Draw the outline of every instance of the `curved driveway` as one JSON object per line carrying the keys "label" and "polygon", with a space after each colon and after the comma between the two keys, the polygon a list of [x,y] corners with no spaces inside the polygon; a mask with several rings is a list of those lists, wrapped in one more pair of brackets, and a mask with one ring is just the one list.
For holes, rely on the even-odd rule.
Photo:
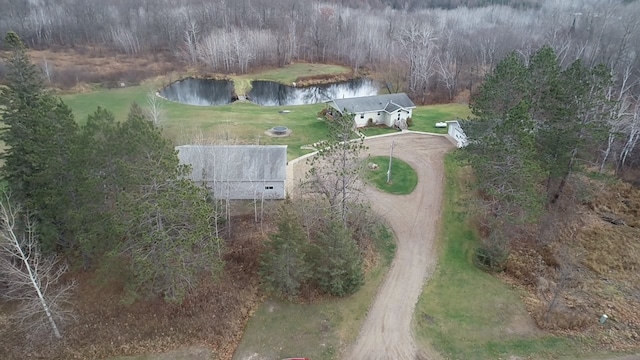
{"label": "curved driveway", "polygon": [[426,279],[433,271],[437,258],[435,243],[440,216],[444,185],[444,169],[443,158],[445,153],[454,147],[447,137],[410,133],[394,136],[372,138],[365,141],[372,156],[388,156],[391,142],[396,141],[394,156],[410,164],[418,174],[418,184],[415,192],[404,196],[392,195],[372,190],[368,191],[373,209],[385,217],[395,233],[397,241],[397,249],[396,256],[369,312],[356,342],[350,351],[350,355],[343,358],[361,360],[390,359],[398,360],[407,359],[428,359],[439,358],[437,353],[424,349],[419,349],[413,338],[412,319],[414,309]]}

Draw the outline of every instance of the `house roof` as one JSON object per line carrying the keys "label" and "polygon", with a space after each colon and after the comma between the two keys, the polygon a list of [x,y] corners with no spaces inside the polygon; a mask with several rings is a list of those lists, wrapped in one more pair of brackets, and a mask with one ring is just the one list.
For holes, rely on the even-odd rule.
{"label": "house roof", "polygon": [[287,154],[287,145],[184,145],[175,147],[181,164],[191,165],[192,169],[190,177],[193,181],[284,181],[286,176]]}
{"label": "house roof", "polygon": [[395,94],[390,94],[370,96],[338,99],[333,99],[329,101],[329,104],[341,112],[345,110],[350,113],[354,113],[380,111],[391,112],[401,108],[406,109],[411,109],[416,107],[415,105],[405,93],[397,93]]}

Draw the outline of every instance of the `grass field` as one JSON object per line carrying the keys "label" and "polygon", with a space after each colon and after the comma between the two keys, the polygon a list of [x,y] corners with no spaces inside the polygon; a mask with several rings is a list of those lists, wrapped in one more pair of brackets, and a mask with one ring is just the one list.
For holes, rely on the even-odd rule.
{"label": "grass field", "polygon": [[395,244],[391,233],[386,230],[376,245],[382,261],[367,273],[365,285],[356,293],[348,297],[324,300],[311,304],[295,304],[271,299],[264,302],[249,322],[242,340],[236,352],[235,360],[254,354],[259,354],[258,358],[278,359],[290,357],[307,357],[314,360],[339,359],[340,352],[349,344],[354,342],[377,290],[386,273],[395,253]]}
{"label": "grass field", "polygon": [[581,345],[579,341],[547,335],[536,330],[535,326],[528,324],[528,315],[517,291],[493,276],[477,269],[472,263],[471,257],[478,240],[468,225],[466,201],[461,169],[450,153],[446,160],[446,191],[441,230],[439,265],[433,277],[427,284],[417,305],[414,319],[418,341],[424,343],[428,342],[447,359],[508,359],[511,355],[539,359],[547,359],[573,355],[580,352]]}
{"label": "grass field", "polygon": [[371,136],[381,135],[383,134],[394,133],[398,131],[397,129],[391,128],[384,126],[379,126],[374,127],[370,127],[364,128],[359,129],[359,132],[368,137]]}
{"label": "grass field", "polygon": [[[326,138],[328,131],[323,121],[317,120],[317,114],[325,105],[319,104],[290,107],[263,107],[247,102],[239,102],[222,106],[201,107],[181,104],[162,100],[166,115],[166,119],[162,124],[165,135],[178,145],[196,142],[211,143],[221,139],[246,143],[271,145],[272,144],[289,144],[289,157],[294,158],[310,151],[300,150],[300,147]],[[149,89],[142,87],[131,87],[117,90],[104,90],[88,93],[62,96],[63,100],[72,108],[77,121],[81,124],[85,123],[87,116],[95,110],[97,106],[101,106],[113,112],[117,119],[125,119],[132,101],[144,106]],[[288,126],[292,131],[291,135],[283,138],[271,138],[264,132],[276,125]],[[278,113],[284,109],[289,109],[290,113]]]}
{"label": "grass field", "polygon": [[284,84],[291,84],[300,77],[306,76],[329,75],[348,75],[351,71],[347,68],[339,65],[325,64],[295,63],[285,67],[272,69],[256,73],[239,75],[230,77],[234,80],[235,88],[237,94],[246,94],[251,89],[251,80],[265,80],[278,82]]}
{"label": "grass field", "polygon": [[432,105],[420,106],[415,109],[412,115],[413,125],[408,129],[410,130],[436,133],[447,134],[447,128],[436,128],[435,125],[438,122],[442,122],[450,120],[465,119],[472,115],[468,105],[464,104],[452,103],[453,104]]}
{"label": "grass field", "polygon": [[[187,105],[161,100],[161,103],[165,110],[165,119],[161,124],[167,137],[177,145],[192,143],[197,140],[204,143],[216,141],[221,139],[254,144],[285,144],[289,146],[289,159],[295,158],[310,151],[299,148],[326,138],[328,132],[324,122],[317,120],[317,113],[324,108],[325,104],[279,107],[263,107],[247,102],[238,102],[228,105],[203,107]],[[84,93],[60,96],[71,108],[78,123],[84,124],[88,115],[100,106],[114,113],[117,119],[124,119],[133,101],[144,107],[147,102],[147,94],[153,94],[158,89],[153,85],[143,85],[109,90],[105,89]],[[350,69],[337,65],[298,63],[283,68],[269,69],[258,73],[230,76],[235,80],[236,92],[241,93],[248,91],[252,79],[269,80],[289,84],[300,77],[328,74],[333,75],[348,74]],[[412,130],[443,133],[446,129],[435,128],[434,123],[444,121],[467,117],[470,113],[467,105],[459,104],[420,106],[414,110]],[[293,130],[289,137],[273,138],[265,134],[268,129],[278,125],[286,126]],[[372,128],[363,131],[367,137],[395,131],[391,129]],[[291,112],[284,114],[278,112],[285,109]]]}
{"label": "grass field", "polygon": [[[237,102],[229,105],[204,107],[187,105],[161,100],[166,114],[166,119],[162,124],[165,135],[178,145],[192,143],[197,140],[206,142],[221,139],[234,139],[240,143],[265,144],[285,144],[289,146],[289,159],[295,158],[310,151],[299,148],[326,138],[328,132],[325,123],[317,119],[317,113],[324,108],[324,104],[281,107],[265,107],[246,102]],[[99,106],[103,107],[113,112],[117,119],[125,119],[130,106],[134,101],[145,107],[147,94],[156,90],[145,85],[119,89],[105,90],[62,96],[63,100],[71,107],[78,123],[83,124],[88,116]],[[410,129],[419,131],[440,132],[447,129],[440,129],[433,127],[436,122],[454,119],[468,113],[468,106],[459,104],[421,106],[414,110],[414,124]],[[265,131],[280,124],[293,130],[290,136],[281,138],[273,138],[266,135]],[[368,136],[376,135],[395,131],[391,129],[371,128],[363,131]],[[278,113],[284,109],[292,111],[289,113]]]}
{"label": "grass field", "polygon": [[387,173],[389,166],[389,157],[384,156],[370,157],[368,161],[378,165],[378,169],[366,169],[366,176],[369,181],[376,185],[378,189],[392,194],[401,195],[410,194],[415,188],[417,184],[418,178],[416,173],[410,165],[399,159],[393,157],[391,171],[391,182],[387,184]]}

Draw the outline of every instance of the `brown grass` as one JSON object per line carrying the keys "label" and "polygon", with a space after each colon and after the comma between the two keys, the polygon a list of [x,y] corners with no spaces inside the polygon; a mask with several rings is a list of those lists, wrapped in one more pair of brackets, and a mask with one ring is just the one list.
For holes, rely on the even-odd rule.
{"label": "brown grass", "polygon": [[[50,359],[92,359],[148,353],[157,353],[187,346],[207,347],[222,359],[230,359],[246,323],[263,298],[258,287],[257,269],[259,253],[265,236],[251,216],[240,216],[232,220],[234,236],[226,241],[228,247],[225,255],[226,267],[219,281],[206,281],[180,305],[168,304],[160,300],[143,300],[127,305],[122,301],[125,296],[122,286],[122,280],[117,274],[105,280],[99,273],[77,271],[75,275],[79,284],[74,301],[78,321],[65,328],[63,341],[56,346],[33,345],[14,327],[0,316],[0,351],[3,359],[45,358]],[[265,232],[271,229],[270,223],[266,222],[264,228]],[[0,315],[9,311],[3,307],[0,311]]]}
{"label": "brown grass", "polygon": [[[51,86],[65,92],[70,92],[86,91],[89,87],[85,84],[100,84],[107,87],[115,87],[123,83],[127,86],[137,84],[150,77],[167,74],[173,71],[183,72],[188,71],[186,67],[167,53],[143,53],[132,56],[119,53],[96,46],[39,50],[28,50],[30,58],[36,65],[41,67],[46,61],[53,70]],[[0,52],[0,57],[6,56],[6,52]]]}
{"label": "brown grass", "polygon": [[[637,349],[640,342],[640,279],[640,190],[627,183],[609,180],[605,182],[583,178],[575,182],[572,191],[572,196],[582,196],[582,200],[574,210],[576,216],[568,215],[566,223],[561,224],[555,231],[556,237],[554,241],[544,244],[526,242],[518,243],[520,247],[512,252],[507,265],[506,274],[513,282],[527,291],[525,302],[538,326],[558,333],[585,336],[594,340],[598,346],[611,350],[623,351]],[[609,319],[603,326],[597,321],[602,314],[607,314]],[[555,306],[550,309],[549,304],[555,293],[559,294]]]}

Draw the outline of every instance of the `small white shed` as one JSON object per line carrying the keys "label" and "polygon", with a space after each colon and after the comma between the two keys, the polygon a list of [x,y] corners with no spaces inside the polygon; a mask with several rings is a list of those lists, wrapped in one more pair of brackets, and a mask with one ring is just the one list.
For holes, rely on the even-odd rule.
{"label": "small white shed", "polygon": [[447,132],[449,136],[453,138],[456,142],[458,148],[466,146],[468,142],[467,137],[462,128],[458,120],[453,120],[451,121],[446,121],[447,127]]}

